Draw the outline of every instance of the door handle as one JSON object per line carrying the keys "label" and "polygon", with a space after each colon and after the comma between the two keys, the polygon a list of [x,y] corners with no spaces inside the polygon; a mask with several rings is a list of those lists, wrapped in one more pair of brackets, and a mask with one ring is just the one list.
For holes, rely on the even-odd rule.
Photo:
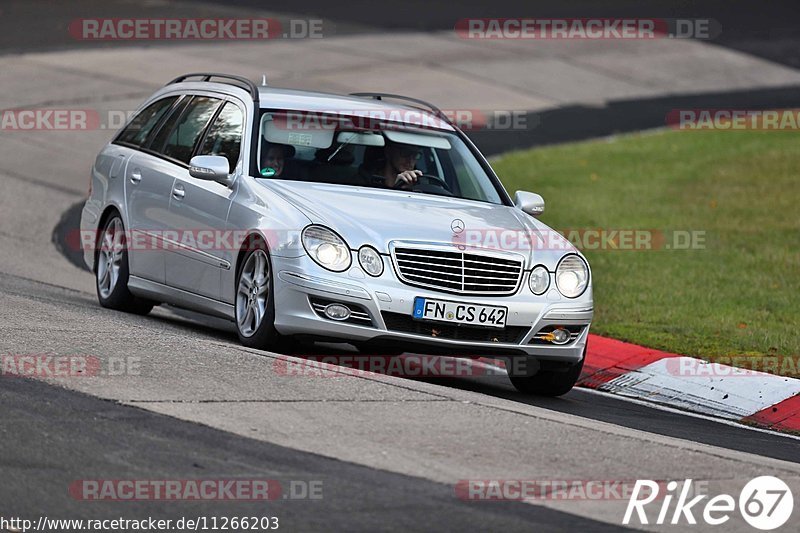
{"label": "door handle", "polygon": [[173,188],[172,194],[174,198],[179,199],[183,199],[185,195],[185,191],[183,187],[181,186],[175,186],[177,187]]}
{"label": "door handle", "polygon": [[131,183],[135,185],[139,183],[141,181],[142,177],[140,169],[137,168],[132,171],[130,178]]}

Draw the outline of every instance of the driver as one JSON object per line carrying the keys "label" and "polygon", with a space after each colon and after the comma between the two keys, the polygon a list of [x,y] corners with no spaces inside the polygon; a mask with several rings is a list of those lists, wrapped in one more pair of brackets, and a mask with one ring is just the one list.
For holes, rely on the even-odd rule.
{"label": "driver", "polygon": [[389,143],[384,147],[385,159],[385,164],[382,169],[379,169],[378,175],[383,177],[385,186],[389,188],[411,189],[418,181],[419,177],[423,175],[423,172],[415,169],[417,160],[418,161],[423,153],[419,147],[412,145],[393,143]]}

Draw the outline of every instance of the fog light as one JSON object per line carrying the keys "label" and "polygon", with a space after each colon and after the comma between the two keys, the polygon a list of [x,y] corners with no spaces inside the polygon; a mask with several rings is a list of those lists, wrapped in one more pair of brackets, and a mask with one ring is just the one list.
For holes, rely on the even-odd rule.
{"label": "fog light", "polygon": [[341,304],[330,304],[325,307],[324,312],[325,316],[330,319],[340,321],[347,320],[350,316],[351,312],[349,308]]}
{"label": "fog light", "polygon": [[559,328],[551,332],[552,338],[552,342],[559,345],[568,343],[571,336],[569,331],[565,329]]}

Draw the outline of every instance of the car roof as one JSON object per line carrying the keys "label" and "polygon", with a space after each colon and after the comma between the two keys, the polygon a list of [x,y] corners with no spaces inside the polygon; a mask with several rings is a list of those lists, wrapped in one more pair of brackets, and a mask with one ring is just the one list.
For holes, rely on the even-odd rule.
{"label": "car roof", "polygon": [[[372,98],[267,86],[259,86],[260,109],[288,110],[324,114],[338,114],[372,118],[401,123],[412,126],[420,126],[448,131],[455,131],[453,126],[429,110],[386,100],[379,100]],[[167,85],[158,93],[180,90],[209,90],[238,95],[247,95],[247,98],[253,98],[245,90],[232,84],[209,81],[186,81]]]}

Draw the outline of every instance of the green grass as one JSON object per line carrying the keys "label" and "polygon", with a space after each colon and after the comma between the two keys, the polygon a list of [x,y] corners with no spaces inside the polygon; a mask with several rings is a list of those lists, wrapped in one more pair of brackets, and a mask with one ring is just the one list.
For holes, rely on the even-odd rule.
{"label": "green grass", "polygon": [[[522,189],[537,192],[545,198],[547,208],[541,220],[555,229],[578,228],[695,230],[706,231],[706,249],[637,251],[583,250],[592,265],[595,302],[594,332],[645,346],[715,360],[733,356],[800,356],[800,134],[794,132],[714,131],[665,131],[515,152],[502,157],[493,165],[510,191]],[[799,369],[789,365],[778,372],[797,375]]]}

